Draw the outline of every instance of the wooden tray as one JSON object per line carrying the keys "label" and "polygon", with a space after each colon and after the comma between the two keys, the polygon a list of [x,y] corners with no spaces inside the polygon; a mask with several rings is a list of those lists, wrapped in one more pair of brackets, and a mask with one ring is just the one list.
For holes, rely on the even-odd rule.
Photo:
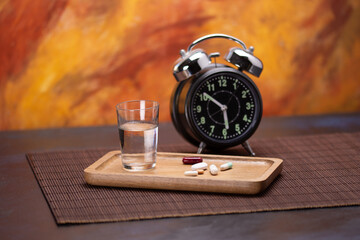
{"label": "wooden tray", "polygon": [[[210,192],[229,193],[244,194],[256,194],[266,189],[279,173],[282,169],[283,160],[275,158],[243,157],[239,156],[174,153],[157,152],[157,163],[155,169],[139,172],[130,172],[123,169],[120,157],[120,151],[113,151],[108,153],[84,170],[85,179],[88,184],[102,186],[159,189]],[[209,170],[206,170],[204,174],[193,177],[183,175],[185,171],[191,170],[191,165],[183,165],[182,158],[186,156],[201,156],[206,163],[211,164],[215,164],[219,168],[221,164],[231,161],[233,164],[233,168],[225,171],[219,171],[218,175],[214,176],[210,174]]]}

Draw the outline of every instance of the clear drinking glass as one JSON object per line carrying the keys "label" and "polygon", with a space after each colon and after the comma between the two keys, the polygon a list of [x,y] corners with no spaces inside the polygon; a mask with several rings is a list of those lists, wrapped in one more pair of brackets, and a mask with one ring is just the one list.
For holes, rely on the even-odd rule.
{"label": "clear drinking glass", "polygon": [[156,158],[158,139],[158,127],[159,107],[159,103],[155,101],[145,100],[135,100],[133,101],[128,101],[120,103],[116,106],[121,150],[121,157],[123,166],[126,170],[135,171],[140,171],[154,168],[156,164]]}

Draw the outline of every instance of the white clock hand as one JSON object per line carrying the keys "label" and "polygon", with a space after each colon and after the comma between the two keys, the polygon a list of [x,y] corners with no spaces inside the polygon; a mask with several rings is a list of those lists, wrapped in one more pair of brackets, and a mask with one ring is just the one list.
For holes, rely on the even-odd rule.
{"label": "white clock hand", "polygon": [[223,111],[222,109],[223,113],[225,128],[228,129],[229,129],[229,125],[227,113],[227,108],[226,105]]}
{"label": "white clock hand", "polygon": [[225,128],[228,129],[229,129],[229,126],[227,112],[227,106],[222,104],[215,99],[205,92],[203,93],[204,97],[205,95],[207,96],[209,100],[213,102],[221,108],[221,110],[223,113]]}
{"label": "white clock hand", "polygon": [[206,95],[207,96],[209,100],[213,102],[217,105],[222,109],[223,109],[224,105],[223,105],[215,99],[205,92],[203,93],[204,97]]}

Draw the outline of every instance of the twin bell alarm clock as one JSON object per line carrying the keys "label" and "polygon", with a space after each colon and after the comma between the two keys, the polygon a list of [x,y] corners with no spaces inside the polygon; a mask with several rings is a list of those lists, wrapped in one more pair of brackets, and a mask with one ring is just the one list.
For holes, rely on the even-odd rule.
{"label": "twin bell alarm clock", "polygon": [[[171,97],[170,108],[172,121],[177,131],[188,141],[198,147],[198,153],[201,153],[205,148],[218,150],[227,148],[242,144],[245,149],[253,156],[255,155],[250,146],[247,140],[254,134],[261,120],[262,114],[262,101],[260,93],[256,85],[244,72],[246,72],[254,76],[259,77],[262,71],[263,67],[262,61],[253,55],[254,47],[247,48],[245,44],[240,40],[232,36],[221,34],[211,34],[200,38],[191,43],[186,51],[181,49],[180,53],[181,57],[176,62],[173,70],[173,74],[178,83],[175,88]],[[218,52],[207,54],[203,49],[193,49],[196,44],[214,38],[220,38],[234,41],[237,46],[230,49],[224,57],[229,64],[224,64],[216,63],[216,58],[220,56]]]}

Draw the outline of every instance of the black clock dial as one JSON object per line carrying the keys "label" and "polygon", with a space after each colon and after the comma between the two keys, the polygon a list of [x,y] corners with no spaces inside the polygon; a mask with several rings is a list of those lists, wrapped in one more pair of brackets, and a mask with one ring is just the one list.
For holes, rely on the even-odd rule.
{"label": "black clock dial", "polygon": [[252,82],[242,75],[229,72],[220,72],[207,77],[194,86],[194,90],[191,94],[190,105],[190,115],[192,120],[192,124],[200,135],[205,139],[216,144],[221,143],[228,144],[232,142],[239,144],[253,133],[258,125],[261,115],[261,103],[260,96],[257,89]]}

